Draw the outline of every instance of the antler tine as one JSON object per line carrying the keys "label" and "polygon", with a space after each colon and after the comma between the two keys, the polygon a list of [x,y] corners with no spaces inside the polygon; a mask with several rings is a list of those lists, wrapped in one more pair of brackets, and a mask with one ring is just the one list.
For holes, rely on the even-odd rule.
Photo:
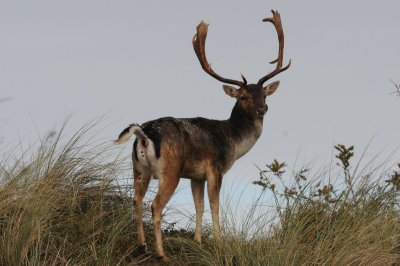
{"label": "antler tine", "polygon": [[284,45],[284,35],[281,20],[280,15],[278,11],[271,10],[272,14],[273,14],[272,18],[266,18],[262,20],[265,22],[271,22],[274,26],[277,32],[279,44],[279,47],[278,58],[270,62],[271,64],[275,64],[276,62],[276,68],[258,81],[258,84],[261,85],[273,77],[289,68],[291,64],[291,60],[289,60],[289,62],[286,66],[282,68],[283,61]]}
{"label": "antler tine", "polygon": [[195,52],[202,67],[204,71],[221,82],[240,86],[241,87],[245,84],[246,80],[244,79],[243,78],[244,82],[236,80],[228,79],[222,77],[215,73],[208,61],[206,57],[205,48],[206,36],[207,38],[208,25],[202,21],[201,21],[197,27],[197,32],[195,36],[193,37],[192,42]]}

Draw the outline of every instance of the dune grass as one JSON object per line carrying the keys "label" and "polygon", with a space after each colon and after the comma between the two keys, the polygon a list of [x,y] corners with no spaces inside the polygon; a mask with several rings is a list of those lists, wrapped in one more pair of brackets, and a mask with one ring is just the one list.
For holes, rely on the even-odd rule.
{"label": "dune grass", "polygon": [[12,162],[8,160],[1,163],[0,212],[0,265],[61,265],[70,264],[77,265],[122,263],[129,259],[130,262],[140,261],[141,258],[131,258],[135,248],[133,241],[135,232],[132,222],[132,214],[131,199],[126,188],[118,185],[115,180],[127,166],[119,160],[109,160],[116,157],[109,145],[90,142],[88,133],[93,125],[88,125],[79,130],[70,140],[65,141],[60,134],[46,137],[36,149],[32,148],[24,152],[20,159]]}
{"label": "dune grass", "polygon": [[[203,245],[198,245],[192,240],[193,234],[192,228],[175,228],[173,224],[164,223],[165,249],[172,260],[171,265],[400,265],[400,228],[399,217],[400,165],[390,168],[370,162],[363,169],[357,164],[352,168],[353,147],[337,145],[337,167],[334,163],[325,170],[312,175],[312,170],[305,167],[294,173],[288,173],[286,164],[275,161],[260,170],[260,179],[254,182],[260,188],[260,198],[238,217],[235,206],[222,206],[222,241],[216,244],[209,225],[204,225]],[[136,232],[133,220],[132,187],[121,185],[120,178],[132,175],[130,161],[119,157],[118,151],[108,140],[103,143],[95,140],[94,123],[83,127],[67,141],[63,136],[63,129],[57,134],[45,137],[36,147],[28,149],[16,158],[13,152],[0,158],[0,265],[147,265],[160,264],[151,252],[154,246],[149,211],[145,213],[145,227],[150,253],[143,255],[138,253],[136,242]]]}

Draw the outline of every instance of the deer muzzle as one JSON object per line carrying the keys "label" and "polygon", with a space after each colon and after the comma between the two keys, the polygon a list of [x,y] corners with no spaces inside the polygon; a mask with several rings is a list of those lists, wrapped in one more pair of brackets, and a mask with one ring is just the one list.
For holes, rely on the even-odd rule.
{"label": "deer muzzle", "polygon": [[256,113],[258,116],[262,116],[265,115],[266,112],[266,108],[262,107],[263,108],[258,108],[256,109]]}

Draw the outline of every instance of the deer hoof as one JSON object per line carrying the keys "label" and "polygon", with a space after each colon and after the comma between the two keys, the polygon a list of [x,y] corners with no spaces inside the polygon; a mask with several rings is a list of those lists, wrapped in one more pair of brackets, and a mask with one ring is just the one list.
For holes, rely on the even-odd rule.
{"label": "deer hoof", "polygon": [[194,241],[195,243],[201,246],[202,245],[201,238],[196,238],[195,236]]}
{"label": "deer hoof", "polygon": [[170,261],[170,259],[165,255],[161,256],[157,256],[157,259],[165,263],[171,262]]}
{"label": "deer hoof", "polygon": [[138,248],[138,252],[141,254],[146,254],[147,252],[147,245],[145,244],[143,245],[139,245]]}

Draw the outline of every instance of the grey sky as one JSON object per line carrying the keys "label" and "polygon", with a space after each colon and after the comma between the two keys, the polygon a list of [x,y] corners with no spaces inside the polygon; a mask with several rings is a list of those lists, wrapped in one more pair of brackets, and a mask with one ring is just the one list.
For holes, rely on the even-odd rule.
{"label": "grey sky", "polygon": [[190,117],[199,116],[223,120],[229,116],[234,101],[223,93],[222,84],[203,72],[193,51],[191,39],[200,20],[210,23],[207,44],[207,54],[215,70],[225,77],[238,79],[243,72],[250,82],[254,82],[274,67],[268,63],[277,56],[277,39],[272,25],[260,22],[263,18],[270,15],[270,9],[278,9],[281,13],[286,39],[285,62],[292,58],[293,66],[278,77],[282,84],[277,92],[268,99],[269,109],[265,121],[263,134],[253,149],[233,167],[225,181],[235,177],[249,182],[258,177],[254,163],[261,166],[275,158],[293,162],[300,151],[300,161],[318,160],[322,162],[330,160],[334,143],[354,144],[359,153],[374,136],[369,153],[370,157],[383,150],[390,152],[399,146],[399,98],[388,94],[395,89],[389,80],[400,81],[400,24],[400,1],[210,1],[46,1],[2,1],[0,3],[0,98],[14,97],[0,105],[0,127],[4,144],[17,144],[18,138],[33,140],[60,124],[68,114],[75,113],[69,127],[73,131],[92,118],[107,113],[107,123],[113,124],[101,133],[114,139],[125,126],[132,122],[140,123],[162,116]]}

